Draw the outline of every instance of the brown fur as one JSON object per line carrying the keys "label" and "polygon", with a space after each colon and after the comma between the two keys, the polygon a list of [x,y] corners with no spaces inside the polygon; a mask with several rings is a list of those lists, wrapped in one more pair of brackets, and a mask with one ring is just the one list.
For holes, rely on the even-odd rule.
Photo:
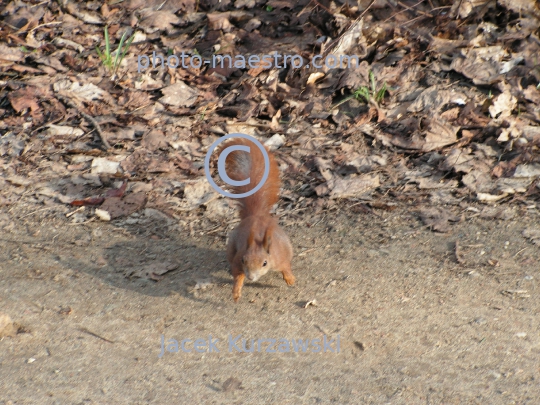
{"label": "brown fur", "polygon": [[[287,235],[270,213],[272,206],[278,201],[280,188],[279,169],[272,153],[268,151],[270,163],[270,171],[268,179],[259,191],[239,201],[241,223],[230,233],[227,249],[227,257],[234,278],[233,299],[237,302],[241,296],[241,292],[245,279],[256,281],[270,270],[280,271],[288,285],[294,285],[295,278],[291,271],[291,262],[293,254],[292,246]],[[264,172],[264,159],[259,149],[250,141],[239,138],[235,138],[223,146],[220,151],[231,145],[245,145],[250,147],[250,154],[242,151],[236,151],[229,154],[225,162],[227,173],[232,180],[242,180],[250,177],[250,185],[231,188],[235,194],[247,192],[255,187],[260,181]]]}
{"label": "brown fur", "polygon": [[[227,174],[233,180],[242,180],[250,178],[250,183],[245,186],[229,186],[235,194],[245,193],[253,189],[261,180],[264,174],[264,158],[259,148],[252,142],[246,139],[238,138],[233,138],[233,140],[225,143],[218,153],[229,146],[236,145],[242,145],[250,147],[250,153],[239,151],[235,151],[229,154],[225,162]],[[269,176],[262,188],[254,194],[239,201],[241,206],[240,213],[240,218],[243,219],[254,214],[269,213],[273,205],[278,202],[280,185],[279,172],[275,159],[272,153],[268,151],[270,166]]]}

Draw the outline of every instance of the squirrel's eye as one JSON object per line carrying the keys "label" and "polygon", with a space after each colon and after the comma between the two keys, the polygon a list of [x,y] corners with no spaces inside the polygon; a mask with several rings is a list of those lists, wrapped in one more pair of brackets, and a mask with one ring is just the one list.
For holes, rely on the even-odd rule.
{"label": "squirrel's eye", "polygon": [[264,261],[263,266],[263,267],[267,265],[267,261]]}
{"label": "squirrel's eye", "polygon": [[242,264],[245,264],[245,259],[246,258],[242,257]]}

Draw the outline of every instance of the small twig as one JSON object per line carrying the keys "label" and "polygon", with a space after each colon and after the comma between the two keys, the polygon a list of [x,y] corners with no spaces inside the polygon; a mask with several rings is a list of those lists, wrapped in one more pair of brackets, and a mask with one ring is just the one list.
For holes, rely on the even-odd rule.
{"label": "small twig", "polygon": [[329,9],[322,4],[318,1],[317,0],[313,0],[311,1],[317,5],[315,6],[319,6],[320,7],[329,13],[329,14],[334,15],[334,13]]}
{"label": "small twig", "polygon": [[211,230],[206,232],[205,234],[208,235],[218,232],[223,229],[223,226],[222,225],[218,225],[217,227]]}
{"label": "small twig", "polygon": [[22,219],[32,215],[39,212],[47,210],[57,208],[55,207],[44,207],[46,208],[39,209],[34,211],[19,218],[20,219]]}
{"label": "small twig", "polygon": [[453,6],[440,6],[442,7],[438,7],[432,8],[431,12],[432,11],[436,11],[438,10],[451,8]]}
{"label": "small twig", "polygon": [[524,248],[520,250],[513,256],[514,258],[527,249],[528,248]]}
{"label": "small twig", "polygon": [[102,143],[106,149],[110,149],[111,146],[106,139],[102,131],[100,126],[96,120],[91,116],[82,111],[69,97],[58,94],[56,94],[56,97],[65,103],[69,106],[77,110],[81,116],[91,123],[94,127],[99,136]]}
{"label": "small twig", "polygon": [[45,0],[41,2],[33,5],[29,7],[32,8],[39,7],[39,6],[47,3],[51,3],[49,2],[51,1]]}
{"label": "small twig", "polygon": [[30,241],[18,240],[4,239],[0,239],[0,242],[9,242],[17,244],[52,244],[55,242],[51,242],[42,240]]}
{"label": "small twig", "polygon": [[329,53],[330,53],[344,36],[344,35],[360,21],[369,10],[375,2],[375,0],[371,0],[369,5],[365,8],[361,15],[354,20],[344,31],[325,48],[324,52],[322,52],[322,56],[327,57]]}
{"label": "small twig", "polygon": [[[414,5],[410,7],[406,5],[401,2],[398,2],[399,5],[403,7],[407,10],[412,10],[418,5],[424,2],[426,0],[420,0],[419,2]],[[419,10],[413,10],[420,14],[433,18],[433,15],[424,12]]]}
{"label": "small twig", "polygon": [[26,30],[17,32],[17,35],[23,34],[27,32],[32,32],[40,28],[53,25],[60,25],[64,23],[62,22],[48,22],[50,23],[45,23],[37,26],[30,30]]}
{"label": "small twig", "polygon": [[405,27],[405,26],[413,23],[423,18],[427,18],[427,16],[423,15],[421,15],[417,17],[402,24],[403,27]]}
{"label": "small twig", "polygon": [[307,249],[299,253],[298,256],[303,256],[309,252],[316,250],[321,248],[321,246],[317,246],[319,247],[315,247],[313,248]]}
{"label": "small twig", "polygon": [[84,210],[85,208],[86,207],[82,206],[77,209],[67,214],[66,213],[66,218],[68,218],[76,213]]}
{"label": "small twig", "polygon": [[153,104],[151,103],[147,103],[149,104],[144,105],[133,110],[127,113],[129,114],[133,114],[138,111],[143,109]]}
{"label": "small twig", "polygon": [[412,9],[425,1],[426,0],[420,0],[419,2],[410,7],[400,2],[398,2],[399,5],[405,8],[404,9],[395,13],[385,20],[382,22],[385,23],[392,19],[398,15],[405,12],[409,10],[414,10]]}
{"label": "small twig", "polygon": [[[42,129],[49,127],[51,125],[55,124],[60,121],[64,119],[65,116],[64,116],[51,121],[46,124],[35,129],[29,134],[32,135],[41,130]],[[24,152],[25,153],[28,151]]]}
{"label": "small twig", "polygon": [[311,225],[311,227],[314,227],[315,226],[325,219],[326,215],[324,214],[318,221]]}
{"label": "small twig", "polygon": [[80,331],[88,334],[104,341],[110,343],[114,344],[115,342],[105,338],[85,328],[81,327],[80,326],[79,331]]}
{"label": "small twig", "polygon": [[459,0],[459,2],[456,8],[455,9],[456,13],[455,17],[453,14],[451,17],[452,18],[456,17],[457,20],[457,14],[459,14],[459,10],[461,6],[463,0]]}

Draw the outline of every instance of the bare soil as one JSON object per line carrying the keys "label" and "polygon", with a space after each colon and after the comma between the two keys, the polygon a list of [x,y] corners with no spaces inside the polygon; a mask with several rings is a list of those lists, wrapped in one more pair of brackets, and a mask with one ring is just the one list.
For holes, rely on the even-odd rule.
{"label": "bare soil", "polygon": [[[540,395],[540,317],[538,248],[521,235],[525,227],[538,227],[538,216],[532,211],[516,220],[483,220],[473,214],[452,227],[452,233],[440,234],[428,230],[410,210],[381,211],[371,214],[351,214],[345,206],[319,223],[304,222],[287,228],[295,248],[294,270],[298,285],[288,288],[277,273],[268,274],[259,282],[245,286],[241,303],[234,304],[231,297],[232,281],[225,258],[223,238],[166,226],[155,221],[70,224],[46,211],[21,215],[14,206],[9,213],[22,218],[0,237],[0,308],[20,327],[17,336],[0,339],[0,404],[408,404],[536,404]],[[299,339],[340,338],[340,352],[241,353],[228,351],[227,337],[240,335],[247,339],[272,338]],[[166,353],[159,359],[162,334],[168,339],[218,338],[220,353]],[[175,262],[179,267],[154,281],[143,278],[127,278],[130,268],[154,262]]]}

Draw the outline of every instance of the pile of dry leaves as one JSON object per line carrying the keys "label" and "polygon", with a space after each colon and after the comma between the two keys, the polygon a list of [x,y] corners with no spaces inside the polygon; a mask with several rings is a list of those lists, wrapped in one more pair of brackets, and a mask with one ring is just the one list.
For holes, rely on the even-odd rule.
{"label": "pile of dry leaves", "polygon": [[[488,204],[514,201],[524,209],[538,202],[540,169],[540,9],[534,0],[401,1],[245,0],[156,0],[53,2],[12,0],[0,8],[0,207],[20,203],[64,207],[71,221],[83,222],[96,217],[106,220],[127,216],[135,224],[139,210],[155,214],[156,209],[181,220],[189,212],[219,225],[227,221],[233,211],[229,203],[212,190],[204,176],[203,162],[208,147],[223,134],[237,132],[256,136],[274,149],[283,170],[284,186],[280,211],[293,218],[319,213],[340,200],[353,201],[353,207],[389,208],[398,201],[452,206],[477,201]],[[173,68],[161,65],[140,70],[140,56],[183,54],[211,61],[213,55],[301,55],[306,66],[314,55],[358,55],[360,65],[344,69],[212,66]],[[94,48],[105,49],[104,27],[107,26],[113,51],[124,34],[134,39],[115,75],[105,66]],[[439,211],[423,211],[425,224],[437,218],[434,228],[443,232],[454,218]],[[5,214],[0,226],[9,227]],[[93,207],[74,210],[70,206]]]}

